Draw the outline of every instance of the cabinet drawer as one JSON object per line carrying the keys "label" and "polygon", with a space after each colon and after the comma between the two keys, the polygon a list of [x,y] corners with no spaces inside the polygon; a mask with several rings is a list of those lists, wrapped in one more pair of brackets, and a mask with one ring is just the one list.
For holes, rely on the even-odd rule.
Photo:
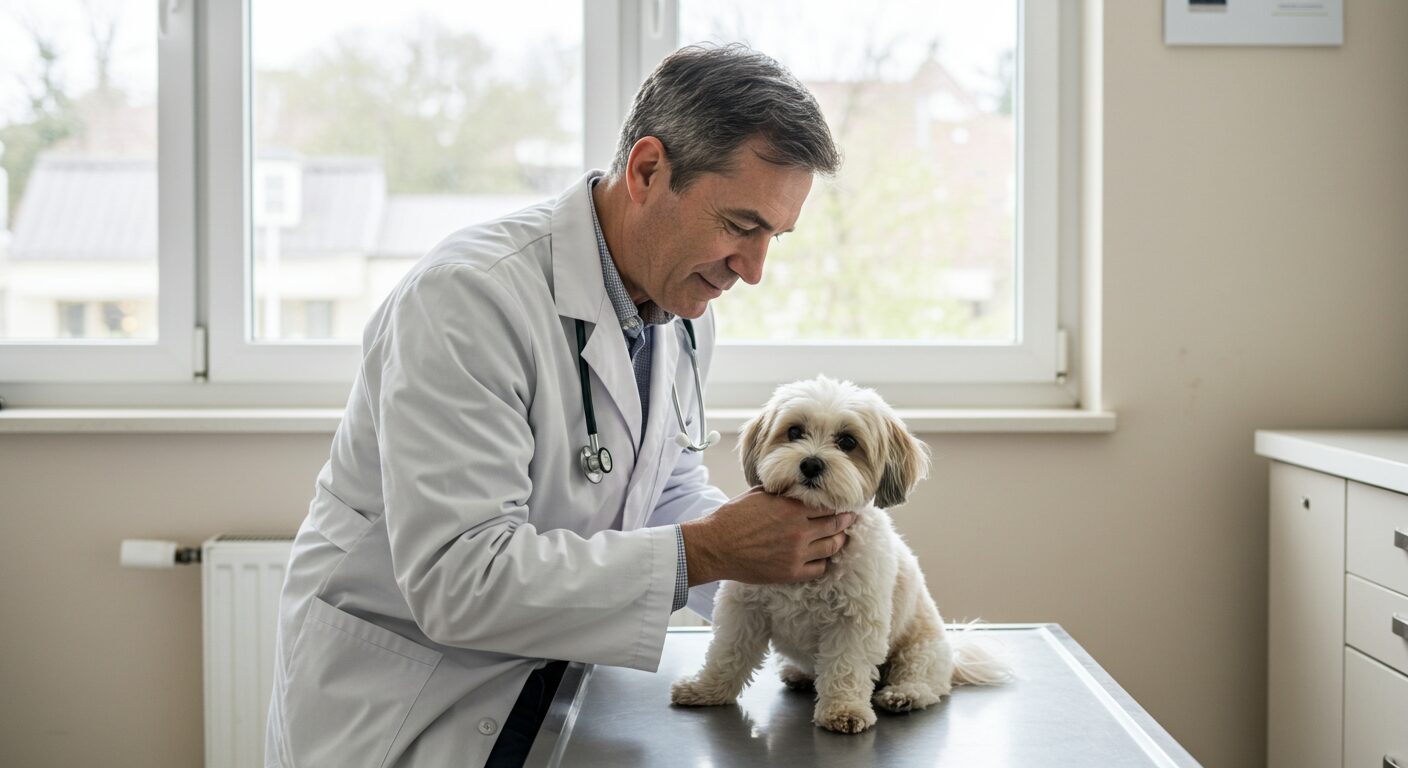
{"label": "cabinet drawer", "polygon": [[[1408,630],[1408,596],[1401,595],[1349,574],[1346,578],[1346,643],[1383,663],[1408,674]],[[1395,633],[1395,626],[1399,627],[1401,634]]]}
{"label": "cabinet drawer", "polygon": [[1408,495],[1398,493],[1351,481],[1348,485],[1347,502],[1347,571],[1401,593],[1408,593]]}
{"label": "cabinet drawer", "polygon": [[1408,766],[1408,678],[1350,648],[1345,648],[1345,723],[1343,768],[1381,768],[1392,765]]}

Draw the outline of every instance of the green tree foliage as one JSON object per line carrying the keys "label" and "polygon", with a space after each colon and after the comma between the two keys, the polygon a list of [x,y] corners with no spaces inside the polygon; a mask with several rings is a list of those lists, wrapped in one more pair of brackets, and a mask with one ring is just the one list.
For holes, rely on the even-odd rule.
{"label": "green tree foliage", "polygon": [[1014,51],[1009,50],[1003,52],[999,57],[995,70],[994,77],[997,82],[997,113],[1008,116],[1014,115],[1015,95],[1016,55]]}
{"label": "green tree foliage", "polygon": [[61,53],[56,43],[31,27],[30,36],[35,48],[37,74],[33,77],[28,98],[28,114],[20,120],[0,126],[0,145],[3,149],[0,161],[8,176],[8,220],[12,221],[32,170],[41,152],[81,131],[82,125],[75,103],[65,91],[59,79]]}
{"label": "green tree foliage", "polygon": [[344,33],[332,44],[290,70],[260,70],[256,79],[256,123],[262,150],[290,149],[308,155],[357,155],[383,158],[389,193],[509,193],[533,191],[532,177],[517,157],[516,147],[526,139],[539,139],[546,145],[560,145],[573,137],[560,123],[568,74],[581,68],[572,59],[577,50],[542,50],[539,66],[507,77],[496,73],[495,50],[476,35],[426,25],[406,36],[390,57],[356,33]]}
{"label": "green tree foliage", "polygon": [[993,254],[989,266],[1002,275],[1002,257],[1011,258],[1010,238],[1016,224],[1011,214],[997,214],[990,181],[956,178],[940,159],[898,144],[895,138],[914,124],[914,101],[902,90],[863,80],[850,84],[852,93],[828,118],[846,159],[835,182],[817,180],[795,230],[770,246],[764,281],[760,286],[737,285],[718,305],[721,338],[786,340],[799,339],[1002,341],[1012,336],[1011,281],[999,280],[990,306],[953,297],[943,281],[945,272],[963,260],[972,265],[974,253]]}
{"label": "green tree foliage", "polygon": [[[941,183],[936,170],[889,153],[875,152],[871,158],[849,154],[847,163],[872,165],[868,173],[850,165],[837,183],[817,182],[794,233],[786,234],[770,248],[765,279],[760,286],[738,285],[721,303],[718,311],[722,337],[733,339],[948,339],[1001,339],[1011,333],[1010,304],[977,314],[972,304],[947,295],[937,277],[953,263],[952,255],[969,246],[970,229],[965,225],[978,193],[938,198],[932,193]],[[847,181],[856,177],[865,179],[864,184]]]}

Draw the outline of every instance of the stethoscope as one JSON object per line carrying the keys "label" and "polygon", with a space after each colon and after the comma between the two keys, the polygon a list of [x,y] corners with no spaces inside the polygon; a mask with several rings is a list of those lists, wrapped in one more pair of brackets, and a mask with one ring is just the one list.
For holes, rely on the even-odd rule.
{"label": "stethoscope", "polygon": [[[610,451],[601,445],[595,418],[588,371],[583,352],[586,344],[585,323],[579,319],[575,321],[577,342],[579,371],[588,437],[588,444],[582,448],[579,454],[579,462],[588,480],[593,483],[600,483],[605,475],[611,472],[613,464]],[[696,352],[696,340],[691,320],[680,318],[689,340],[687,348],[692,368],[702,441],[696,444],[689,436],[677,388],[672,382],[672,400],[679,430],[675,438],[676,444],[682,449],[700,453],[721,439],[719,433],[708,429],[703,400],[702,387]]]}

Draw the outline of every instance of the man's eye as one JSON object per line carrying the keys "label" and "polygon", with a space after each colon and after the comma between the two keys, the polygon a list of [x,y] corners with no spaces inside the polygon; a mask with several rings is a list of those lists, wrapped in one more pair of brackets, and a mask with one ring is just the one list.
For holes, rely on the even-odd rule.
{"label": "man's eye", "polygon": [[732,233],[739,236],[748,236],[757,231],[757,228],[745,229],[729,220],[725,219],[724,222],[728,230]]}
{"label": "man's eye", "polygon": [[837,438],[837,446],[844,452],[848,453],[856,448],[858,444],[855,438],[849,435],[842,435]]}
{"label": "man's eye", "polygon": [[800,439],[804,434],[802,429],[798,426],[793,426],[788,429],[787,436],[790,441],[794,441]]}

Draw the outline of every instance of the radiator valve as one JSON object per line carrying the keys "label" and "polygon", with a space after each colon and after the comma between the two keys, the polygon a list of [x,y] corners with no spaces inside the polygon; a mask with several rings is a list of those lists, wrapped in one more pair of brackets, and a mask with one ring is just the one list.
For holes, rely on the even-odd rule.
{"label": "radiator valve", "polygon": [[179,564],[201,563],[201,549],[197,547],[181,547],[176,541],[135,539],[126,539],[121,542],[120,563],[123,567],[142,568],[172,568]]}

